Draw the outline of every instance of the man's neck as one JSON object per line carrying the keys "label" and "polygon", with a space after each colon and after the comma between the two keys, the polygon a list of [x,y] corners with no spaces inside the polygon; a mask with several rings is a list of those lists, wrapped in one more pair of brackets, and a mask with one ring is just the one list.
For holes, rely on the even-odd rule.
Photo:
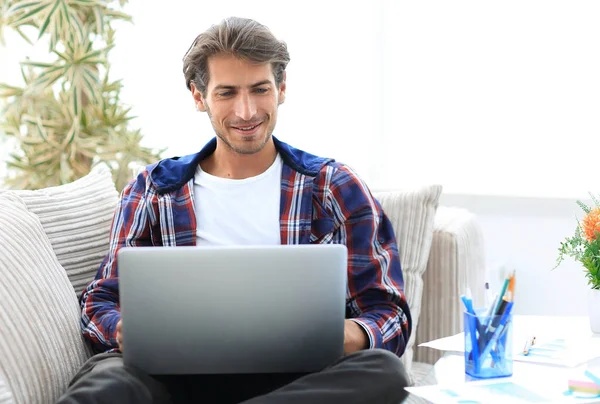
{"label": "man's neck", "polygon": [[261,151],[251,154],[241,154],[234,151],[217,141],[217,146],[213,154],[200,163],[203,171],[208,173],[217,177],[233,179],[243,179],[253,177],[263,173],[273,164],[277,155],[277,151],[271,138]]}

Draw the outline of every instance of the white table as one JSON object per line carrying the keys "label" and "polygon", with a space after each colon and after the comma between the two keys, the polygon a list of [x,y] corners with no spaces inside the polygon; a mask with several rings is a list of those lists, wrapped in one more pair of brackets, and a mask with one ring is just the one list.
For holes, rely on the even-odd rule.
{"label": "white table", "polygon": [[[596,342],[600,343],[600,335],[594,335],[590,330],[588,317],[519,316],[515,314],[513,330],[513,344],[518,349],[522,348],[527,337],[533,335],[540,341],[559,338],[590,340],[594,347]],[[569,377],[587,367],[600,368],[600,359],[588,360],[577,366],[560,366],[530,362],[513,361],[513,376],[509,378],[495,379],[491,382],[508,381],[531,387],[531,391],[541,389],[546,393],[560,397],[562,393],[568,391],[567,381]],[[430,390],[451,389],[455,391],[461,391],[461,387],[470,382],[470,386],[490,383],[490,380],[479,381],[465,374],[464,365],[464,345],[462,333],[455,336],[422,344],[426,346],[439,346],[448,349],[443,356],[435,365],[433,370],[437,383],[436,388]],[[543,402],[600,402],[600,398],[584,400],[566,396],[564,400]],[[427,397],[431,402],[439,402],[450,403],[448,397],[441,398],[436,395]],[[498,402],[509,402],[504,399]]]}

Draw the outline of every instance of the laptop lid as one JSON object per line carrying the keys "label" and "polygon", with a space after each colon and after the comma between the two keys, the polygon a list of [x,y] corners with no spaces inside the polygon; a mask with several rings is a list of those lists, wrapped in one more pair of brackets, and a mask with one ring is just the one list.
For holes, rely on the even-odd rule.
{"label": "laptop lid", "polygon": [[124,247],[118,253],[120,301],[122,319],[123,356],[125,364],[135,366],[150,374],[193,374],[311,372],[320,370],[343,356],[343,347],[347,269],[347,248],[342,245],[283,245],[275,246],[189,247]]}

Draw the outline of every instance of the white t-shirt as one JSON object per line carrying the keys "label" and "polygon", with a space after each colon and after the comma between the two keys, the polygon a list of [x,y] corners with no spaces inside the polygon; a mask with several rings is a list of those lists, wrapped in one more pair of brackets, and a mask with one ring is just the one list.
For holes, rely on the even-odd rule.
{"label": "white t-shirt", "polygon": [[194,204],[197,221],[196,237],[198,246],[217,245],[280,245],[280,199],[282,160],[278,153],[274,163],[262,174],[250,178],[239,180],[216,177],[203,171],[199,164],[194,179]]}

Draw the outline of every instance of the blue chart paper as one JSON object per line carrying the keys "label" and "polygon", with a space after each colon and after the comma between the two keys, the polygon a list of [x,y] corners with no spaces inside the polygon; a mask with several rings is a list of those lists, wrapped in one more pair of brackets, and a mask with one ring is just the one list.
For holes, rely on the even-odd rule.
{"label": "blue chart paper", "polygon": [[448,395],[449,399],[455,398],[457,403],[464,403],[468,402],[475,403],[483,403],[482,399],[509,400],[510,398],[517,397],[524,402],[533,403],[546,403],[548,399],[539,395],[523,386],[510,382],[501,382],[503,383],[480,385],[470,387],[470,392],[467,392],[467,397],[461,396],[465,392],[455,391],[451,389],[442,389],[441,391]]}
{"label": "blue chart paper", "polygon": [[575,340],[559,339],[551,339],[553,340],[541,341],[529,348],[529,352],[526,356],[523,352],[519,352],[515,355],[514,360],[526,362],[532,362],[552,364],[572,367],[586,362],[599,356],[600,354],[600,339]]}
{"label": "blue chart paper", "polygon": [[481,390],[482,393],[491,395],[492,396],[500,398],[517,397],[525,401],[533,403],[542,403],[547,401],[547,399],[524,387],[510,382],[503,383],[493,384],[490,385],[474,387],[475,391]]}
{"label": "blue chart paper", "polygon": [[457,387],[428,386],[411,389],[411,393],[421,396],[435,403],[485,404],[492,403],[547,403],[549,399],[525,387],[509,381],[499,383],[491,383],[479,384],[473,383]]}
{"label": "blue chart paper", "polygon": [[520,404],[527,403],[599,403],[600,399],[597,395],[581,394],[573,394],[565,388],[549,389],[542,384],[537,386],[528,386],[504,379],[503,381],[498,380],[492,381],[472,382],[450,387],[437,385],[407,388],[410,393],[424,398],[434,403],[461,404],[487,404],[500,403],[505,404],[516,403]]}

